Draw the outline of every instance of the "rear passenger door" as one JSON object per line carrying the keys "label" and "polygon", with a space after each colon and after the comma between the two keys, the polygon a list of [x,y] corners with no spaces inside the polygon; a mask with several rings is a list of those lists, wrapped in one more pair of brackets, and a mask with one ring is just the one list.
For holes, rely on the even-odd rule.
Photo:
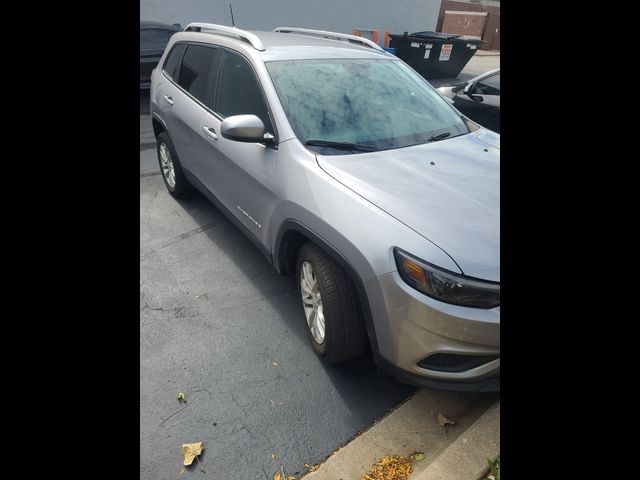
{"label": "rear passenger door", "polygon": [[214,110],[220,119],[209,124],[218,134],[218,138],[210,141],[211,146],[218,152],[203,166],[207,171],[205,175],[219,199],[259,242],[264,247],[268,247],[270,217],[276,200],[272,190],[273,179],[277,157],[277,149],[260,143],[244,143],[226,139],[219,134],[222,119],[239,114],[253,114],[259,117],[265,125],[265,132],[276,135],[268,105],[259,80],[251,64],[242,56],[233,52],[221,49],[218,78],[216,84]]}
{"label": "rear passenger door", "polygon": [[194,176],[201,184],[196,186],[202,189],[202,184],[211,189],[208,165],[215,160],[217,153],[211,146],[215,135],[208,127],[218,121],[213,111],[213,95],[217,73],[219,49],[212,45],[198,44],[188,44],[182,58],[177,77],[169,95],[170,99],[169,113],[167,117],[168,130],[183,169]]}

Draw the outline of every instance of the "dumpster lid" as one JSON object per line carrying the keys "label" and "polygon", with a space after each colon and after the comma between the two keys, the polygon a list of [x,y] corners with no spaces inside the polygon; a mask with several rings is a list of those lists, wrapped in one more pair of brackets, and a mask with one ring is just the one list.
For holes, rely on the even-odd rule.
{"label": "dumpster lid", "polygon": [[420,32],[416,32],[409,35],[409,36],[414,37],[428,38],[435,39],[451,39],[461,37],[461,35],[456,34],[452,34],[441,32],[425,31]]}
{"label": "dumpster lid", "polygon": [[485,43],[481,38],[477,37],[458,34],[453,34],[441,32],[436,32],[427,31],[423,32],[417,32],[408,36],[417,38],[428,39],[451,40],[455,40],[467,42],[472,42]]}
{"label": "dumpster lid", "polygon": [[478,37],[474,37],[458,34],[454,34],[441,32],[425,31],[421,32],[417,32],[410,34],[389,34],[391,38],[400,40],[405,39],[412,39],[424,41],[434,40],[444,42],[448,41],[457,42],[464,42],[480,44],[485,42]]}

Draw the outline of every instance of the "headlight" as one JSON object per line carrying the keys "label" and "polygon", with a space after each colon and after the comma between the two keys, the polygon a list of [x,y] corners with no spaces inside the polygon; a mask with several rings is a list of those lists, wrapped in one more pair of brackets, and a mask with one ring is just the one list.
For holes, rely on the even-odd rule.
{"label": "headlight", "polygon": [[398,270],[404,281],[412,287],[428,296],[449,304],[488,309],[500,306],[500,283],[475,279],[458,274],[436,267],[414,257],[397,248],[394,252]]}

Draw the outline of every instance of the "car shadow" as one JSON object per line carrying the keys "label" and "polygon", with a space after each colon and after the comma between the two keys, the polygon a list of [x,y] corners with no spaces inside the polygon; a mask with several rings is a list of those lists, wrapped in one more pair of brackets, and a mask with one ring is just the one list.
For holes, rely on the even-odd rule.
{"label": "car shadow", "polygon": [[150,90],[148,89],[140,89],[140,114],[150,114]]}
{"label": "car shadow", "polygon": [[[297,299],[298,294],[294,277],[280,275],[260,251],[245,235],[238,227],[225,216],[228,225],[226,234],[221,235],[219,229],[208,229],[203,232],[245,275],[255,288],[286,325],[308,349],[310,354],[314,354],[309,342],[301,304]],[[388,404],[394,406],[415,392],[418,388],[400,383],[388,376],[379,374],[377,366],[369,349],[359,358],[337,364],[330,364],[319,362],[336,390],[348,406],[355,417],[369,422],[370,410],[361,408],[364,400],[374,407]],[[177,200],[187,213],[211,209],[212,214],[217,215],[221,211],[199,192],[195,192],[191,197]],[[200,216],[191,215],[194,221],[204,228],[207,220]],[[258,270],[262,275],[255,275]]]}

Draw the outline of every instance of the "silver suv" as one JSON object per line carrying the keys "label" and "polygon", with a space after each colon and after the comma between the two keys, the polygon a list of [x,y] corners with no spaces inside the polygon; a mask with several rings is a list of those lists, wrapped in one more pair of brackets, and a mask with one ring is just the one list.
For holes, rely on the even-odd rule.
{"label": "silver suv", "polygon": [[302,313],[312,347],[327,362],[341,362],[361,355],[369,344],[378,365],[406,383],[451,389],[499,390],[500,269],[499,264],[499,135],[476,125],[448,103],[414,70],[369,40],[339,33],[281,27],[272,32],[252,32],[212,24],[194,23],[172,37],[151,80],[151,110],[160,166],[169,194],[182,198],[195,187],[240,227],[281,274],[295,274]]}

